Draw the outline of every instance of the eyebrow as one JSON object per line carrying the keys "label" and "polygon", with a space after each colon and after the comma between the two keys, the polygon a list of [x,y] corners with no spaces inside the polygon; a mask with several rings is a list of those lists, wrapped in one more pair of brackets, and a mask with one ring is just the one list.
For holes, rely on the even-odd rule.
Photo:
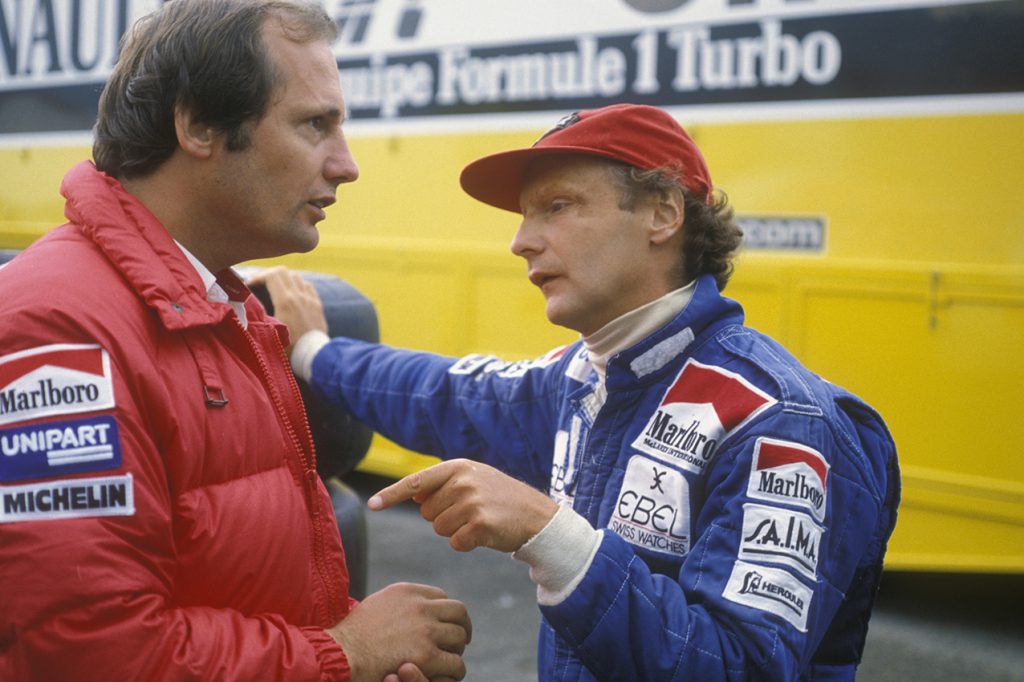
{"label": "eyebrow", "polygon": [[296,111],[299,118],[304,120],[313,117],[319,117],[335,119],[341,124],[347,120],[344,111],[335,106],[327,105],[323,106],[319,106],[315,104],[311,104]]}
{"label": "eyebrow", "polygon": [[319,114],[322,116],[328,117],[336,119],[342,124],[346,119],[344,111],[343,111],[336,107],[331,107],[324,110]]}

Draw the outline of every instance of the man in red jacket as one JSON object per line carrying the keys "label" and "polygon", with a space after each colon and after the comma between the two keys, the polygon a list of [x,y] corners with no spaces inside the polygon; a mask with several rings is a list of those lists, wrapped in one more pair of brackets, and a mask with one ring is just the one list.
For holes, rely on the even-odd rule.
{"label": "man in red jacket", "polygon": [[86,161],[69,171],[62,186],[68,223],[53,230],[0,271],[0,673],[0,679],[447,680],[465,676],[462,653],[471,633],[465,607],[435,587],[393,584],[359,603],[350,598],[342,545],[327,494],[319,480],[305,411],[284,353],[288,332],[265,313],[229,267],[244,260],[311,250],[338,185],[359,176],[341,128],[345,107],[330,46],[336,28],[319,6],[262,0],[175,0],[139,22],[127,38],[118,64],[101,97],[92,164]]}

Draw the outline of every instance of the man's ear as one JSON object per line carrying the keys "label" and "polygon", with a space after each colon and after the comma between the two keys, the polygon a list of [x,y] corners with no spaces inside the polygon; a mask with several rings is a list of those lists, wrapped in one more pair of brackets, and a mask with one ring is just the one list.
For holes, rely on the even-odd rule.
{"label": "man's ear", "polygon": [[191,111],[178,104],[175,108],[174,116],[176,133],[179,145],[187,155],[198,158],[208,158],[213,152],[214,144],[217,137],[213,128],[204,123],[197,120]]}
{"label": "man's ear", "polygon": [[684,198],[682,192],[666,191],[653,199],[651,231],[651,242],[658,245],[663,244],[682,231],[685,220]]}

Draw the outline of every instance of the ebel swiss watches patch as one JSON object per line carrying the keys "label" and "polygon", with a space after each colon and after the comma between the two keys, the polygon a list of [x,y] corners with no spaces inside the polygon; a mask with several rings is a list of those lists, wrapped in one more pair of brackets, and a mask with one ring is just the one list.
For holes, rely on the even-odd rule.
{"label": "ebel swiss watches patch", "polygon": [[755,444],[747,492],[750,497],[768,501],[804,507],[820,522],[825,518],[827,495],[827,480],[829,465],[819,452],[807,446],[797,443],[760,437]]}
{"label": "ebel swiss watches patch", "polygon": [[794,510],[748,503],[743,505],[744,513],[739,558],[752,561],[781,563],[793,568],[812,579],[816,579],[820,545],[823,529],[806,514]]}
{"label": "ebel swiss watches patch", "polygon": [[786,570],[751,564],[737,559],[722,596],[729,601],[771,613],[784,619],[801,632],[807,632],[807,620],[813,594],[812,590]]}
{"label": "ebel swiss watches patch", "polygon": [[130,516],[135,514],[132,475],[127,473],[123,476],[53,480],[44,482],[12,486],[0,486],[0,523],[105,516]]}
{"label": "ebel swiss watches patch", "polygon": [[678,556],[688,554],[690,547],[690,508],[689,485],[682,472],[640,455],[634,455],[629,460],[621,488],[608,527],[630,543],[656,552]]}
{"label": "ebel swiss watches patch", "polygon": [[117,468],[121,465],[121,449],[116,420],[111,416],[103,415],[69,420],[54,421],[0,429],[0,481],[8,482]]}
{"label": "ebel swiss watches patch", "polygon": [[696,473],[701,473],[713,456],[719,444],[732,432],[765,409],[775,404],[775,400],[739,375],[719,367],[704,365],[690,358],[670,386],[647,424],[632,445],[641,452]]}
{"label": "ebel swiss watches patch", "polygon": [[114,408],[114,401],[109,356],[99,345],[55,344],[17,352],[0,357],[0,425],[31,420],[36,418],[95,411]]}

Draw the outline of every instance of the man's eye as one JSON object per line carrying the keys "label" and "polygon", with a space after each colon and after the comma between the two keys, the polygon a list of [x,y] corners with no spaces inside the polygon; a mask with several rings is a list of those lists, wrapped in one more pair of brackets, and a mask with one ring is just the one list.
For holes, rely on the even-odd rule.
{"label": "man's eye", "polygon": [[550,213],[557,213],[561,211],[569,205],[569,202],[563,201],[553,201],[550,206]]}
{"label": "man's eye", "polygon": [[324,128],[324,118],[321,116],[312,117],[308,122],[312,128],[319,131]]}

